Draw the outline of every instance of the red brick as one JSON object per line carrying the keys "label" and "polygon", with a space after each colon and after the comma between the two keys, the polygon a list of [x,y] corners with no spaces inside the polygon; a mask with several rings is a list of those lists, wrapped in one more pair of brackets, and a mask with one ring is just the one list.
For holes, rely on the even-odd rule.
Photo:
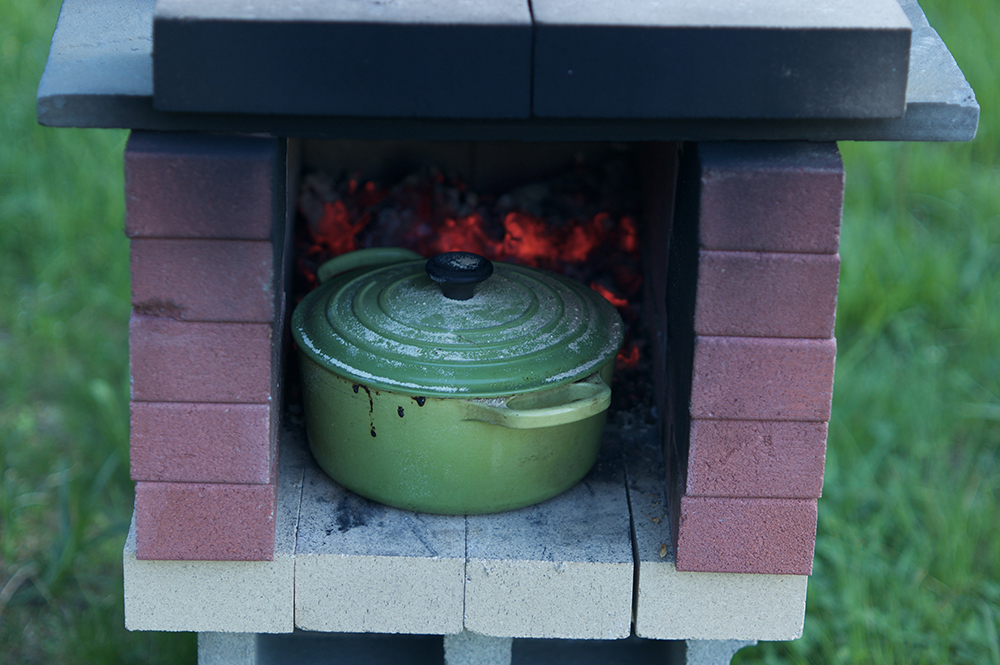
{"label": "red brick", "polygon": [[705,335],[804,338],[828,338],[833,336],[840,262],[839,255],[716,251],[702,250],[699,254],[698,280],[696,296],[695,333]]}
{"label": "red brick", "polygon": [[816,533],[817,503],[815,499],[757,499],[694,497],[681,498],[679,531],[676,558],[677,570],[687,572],[744,573],[802,575],[811,575]]}
{"label": "red brick", "polygon": [[271,239],[276,214],[284,213],[278,200],[283,190],[285,175],[280,143],[275,138],[133,131],[124,153],[126,206],[126,235],[131,237],[256,239]]}
{"label": "red brick", "polygon": [[131,398],[138,401],[267,403],[272,395],[272,328],[272,324],[184,322],[168,318],[145,316],[133,312],[130,323]]}
{"label": "red brick", "polygon": [[694,420],[691,424],[686,490],[688,496],[740,497],[751,498],[819,498],[822,491],[828,423],[820,422],[746,421]]}
{"label": "red brick", "polygon": [[219,404],[152,402],[132,402],[130,406],[131,434],[131,478],[139,481],[267,484],[275,481],[273,463],[276,453],[271,424],[271,404]]}
{"label": "red brick", "polygon": [[719,250],[822,253],[833,254],[838,250],[845,171],[835,143],[758,142],[729,142],[724,143],[700,143],[697,147],[700,162],[699,235],[701,248]]}
{"label": "red brick", "polygon": [[140,482],[136,484],[136,502],[137,558],[145,560],[191,560],[260,561],[273,559],[275,532],[276,484],[256,485]]}
{"label": "red brick", "polygon": [[693,419],[828,421],[830,416],[836,348],[835,340],[697,336],[695,342],[690,414]]}
{"label": "red brick", "polygon": [[274,251],[271,242],[214,240],[132,239],[131,244],[132,305],[138,313],[195,321],[271,322],[275,318],[274,271]]}

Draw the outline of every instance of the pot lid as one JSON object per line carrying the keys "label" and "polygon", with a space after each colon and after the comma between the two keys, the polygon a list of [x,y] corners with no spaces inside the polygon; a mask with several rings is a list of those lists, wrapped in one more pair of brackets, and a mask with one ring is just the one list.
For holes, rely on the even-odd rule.
{"label": "pot lid", "polygon": [[[617,311],[605,298],[581,283],[543,271],[506,263],[492,264],[492,275],[484,258],[463,252],[440,255],[428,262],[419,260],[354,270],[332,278],[304,298],[293,314],[292,332],[301,352],[336,374],[366,385],[419,396],[496,397],[563,385],[591,375],[615,357],[623,339],[623,324]],[[466,287],[447,286],[452,281],[472,281],[474,292]],[[482,282],[463,276],[475,271],[488,273]],[[456,280],[440,275],[440,269],[457,271]]]}

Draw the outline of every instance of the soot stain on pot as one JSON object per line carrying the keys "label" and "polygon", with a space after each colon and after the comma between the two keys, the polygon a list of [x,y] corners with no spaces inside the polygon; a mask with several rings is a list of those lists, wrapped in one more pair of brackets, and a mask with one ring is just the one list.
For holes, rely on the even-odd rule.
{"label": "soot stain on pot", "polygon": [[[352,388],[355,394],[358,394],[360,389],[363,389],[367,394],[369,402],[369,411],[371,430],[370,428],[370,433],[373,438],[378,437],[375,428],[373,415],[374,407],[372,394],[370,389],[366,386],[359,384],[353,384]],[[376,395],[380,394],[376,390]]]}

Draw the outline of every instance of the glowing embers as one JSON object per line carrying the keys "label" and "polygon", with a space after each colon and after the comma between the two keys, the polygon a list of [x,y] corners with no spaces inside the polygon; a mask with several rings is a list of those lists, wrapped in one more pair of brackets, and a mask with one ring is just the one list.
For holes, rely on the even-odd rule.
{"label": "glowing embers", "polygon": [[[317,286],[316,269],[329,258],[361,248],[396,246],[412,249],[427,257],[447,251],[471,251],[492,259],[540,268],[567,275],[591,286],[618,308],[630,330],[638,318],[638,298],[642,281],[634,210],[627,193],[610,190],[593,171],[578,169],[547,182],[524,186],[498,196],[479,195],[457,178],[426,168],[389,187],[351,177],[336,181],[324,174],[314,173],[304,178],[298,206],[305,223],[298,226],[296,236],[298,293],[304,293]],[[641,354],[628,333],[617,363],[620,368],[635,367]]]}

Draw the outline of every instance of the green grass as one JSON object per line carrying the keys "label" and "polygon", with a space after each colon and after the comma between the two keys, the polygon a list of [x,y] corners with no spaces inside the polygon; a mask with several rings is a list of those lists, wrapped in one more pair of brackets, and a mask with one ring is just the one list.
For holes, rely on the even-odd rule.
{"label": "green grass", "polygon": [[[132,506],[132,485],[128,477],[128,423],[127,322],[129,311],[128,244],[122,232],[123,196],[121,156],[127,132],[42,129],[35,121],[34,96],[60,3],[0,0],[0,157],[0,401],[0,663],[104,663],[161,661],[163,636],[123,631],[121,551]],[[191,638],[168,650],[195,658]]]}
{"label": "green grass", "polygon": [[[820,507],[815,575],[811,578],[804,636],[795,642],[766,644],[740,652],[741,663],[1000,663],[1000,297],[1000,91],[997,74],[1000,4],[997,0],[925,1],[925,8],[972,83],[984,111],[977,140],[968,144],[841,144],[848,175],[841,250],[843,262],[837,329],[839,353],[824,495]],[[125,132],[40,128],[34,121],[34,95],[58,9],[55,0],[0,0],[0,221],[0,634],[0,663],[193,663],[194,643],[189,635],[129,633],[123,627],[120,557],[133,499],[128,477],[127,395],[128,246],[122,232],[123,200],[121,158]]]}

